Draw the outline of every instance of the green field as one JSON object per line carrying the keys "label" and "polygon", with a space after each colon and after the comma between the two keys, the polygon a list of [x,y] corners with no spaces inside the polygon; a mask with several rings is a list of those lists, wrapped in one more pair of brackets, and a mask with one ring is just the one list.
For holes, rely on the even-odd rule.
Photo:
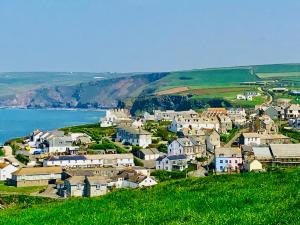
{"label": "green field", "polygon": [[239,86],[239,82],[256,81],[260,79],[255,75],[251,74],[249,68],[223,68],[221,69],[212,69],[194,70],[188,71],[172,72],[163,78],[156,82],[156,85],[159,91],[168,89],[180,86],[185,86],[189,87],[193,89],[198,88],[223,87],[234,87]]}
{"label": "green field", "polygon": [[299,78],[300,80],[300,71],[298,72],[291,72],[275,73],[257,73],[257,76],[262,79],[272,78],[276,79],[277,78],[286,79],[295,78]]}
{"label": "green field", "polygon": [[5,181],[0,181],[0,194],[28,194],[38,192],[44,190],[45,188],[44,186],[30,187],[17,187],[19,188],[12,186],[8,186],[3,182]]}
{"label": "green field", "polygon": [[280,171],[260,174],[252,173],[232,175],[222,175],[203,178],[190,178],[163,182],[152,188],[129,190],[119,190],[102,197],[92,198],[75,198],[61,202],[49,203],[42,201],[32,206],[20,208],[16,206],[0,211],[0,224],[92,224],[217,224],[299,224],[300,218],[300,169],[287,172]]}

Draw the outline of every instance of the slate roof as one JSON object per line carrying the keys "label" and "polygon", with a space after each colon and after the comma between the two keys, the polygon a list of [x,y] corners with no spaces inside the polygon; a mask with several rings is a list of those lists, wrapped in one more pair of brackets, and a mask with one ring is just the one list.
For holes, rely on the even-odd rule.
{"label": "slate roof", "polygon": [[52,157],[47,161],[54,161],[69,160],[86,160],[86,157],[81,155],[76,155],[74,156],[64,156]]}
{"label": "slate roof", "polygon": [[271,143],[270,148],[275,158],[300,158],[300,144],[272,144]]}
{"label": "slate roof", "polygon": [[168,156],[166,157],[170,160],[185,160],[186,158],[186,156],[184,155],[174,155],[170,156]]}

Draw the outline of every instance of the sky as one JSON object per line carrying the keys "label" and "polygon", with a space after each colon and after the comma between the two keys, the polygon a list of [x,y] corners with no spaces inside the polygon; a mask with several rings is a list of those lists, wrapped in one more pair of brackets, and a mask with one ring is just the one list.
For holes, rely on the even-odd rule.
{"label": "sky", "polygon": [[97,72],[135,72],[168,71],[215,67],[262,64],[285,63],[300,63],[300,0],[174,0],[0,0],[0,71],[74,71]]}

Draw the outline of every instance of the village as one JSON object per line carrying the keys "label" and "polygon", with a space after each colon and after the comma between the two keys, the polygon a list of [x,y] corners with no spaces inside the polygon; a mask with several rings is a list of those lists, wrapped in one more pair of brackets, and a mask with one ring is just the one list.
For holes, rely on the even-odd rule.
{"label": "village", "polygon": [[254,109],[232,108],[208,108],[202,111],[186,110],[188,111],[160,110],[155,110],[151,113],[146,112],[138,117],[133,117],[127,109],[111,109],[106,111],[106,115],[92,129],[100,129],[102,135],[87,132],[84,128],[80,132],[64,129],[49,131],[35,130],[25,138],[7,142],[2,148],[4,156],[0,158],[0,180],[5,181],[5,185],[18,187],[45,186],[45,191],[39,194],[42,196],[58,198],[100,196],[119,188],[130,188],[149,187],[157,184],[160,180],[155,177],[161,173],[168,173],[183,172],[185,176],[198,177],[223,174],[232,174],[250,172],[262,173],[273,167],[291,167],[300,165],[300,105],[282,102],[270,105],[258,105]]}

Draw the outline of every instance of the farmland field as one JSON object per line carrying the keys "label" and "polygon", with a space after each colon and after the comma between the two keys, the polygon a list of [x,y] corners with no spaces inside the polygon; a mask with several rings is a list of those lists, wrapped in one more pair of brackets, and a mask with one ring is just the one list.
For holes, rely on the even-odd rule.
{"label": "farmland field", "polygon": [[263,173],[251,173],[232,175],[221,175],[202,178],[189,178],[163,182],[154,187],[130,190],[119,190],[102,197],[90,198],[75,198],[64,201],[51,203],[43,201],[32,206],[18,208],[17,206],[0,211],[0,224],[80,224],[217,224],[297,224],[300,220],[300,208],[299,181],[300,169],[289,171],[282,171]]}
{"label": "farmland field", "polygon": [[209,69],[173,72],[170,73],[166,76],[156,82],[156,86],[159,91],[183,86],[189,87],[193,89],[198,88],[224,87],[238,87],[240,82],[256,81],[260,79],[255,75],[250,73],[250,70],[247,68],[224,68],[222,69]]}
{"label": "farmland field", "polygon": [[300,71],[298,72],[291,72],[275,73],[257,73],[257,76],[262,79],[273,78],[275,79],[278,78],[284,79],[295,78],[299,77],[300,80]]}

